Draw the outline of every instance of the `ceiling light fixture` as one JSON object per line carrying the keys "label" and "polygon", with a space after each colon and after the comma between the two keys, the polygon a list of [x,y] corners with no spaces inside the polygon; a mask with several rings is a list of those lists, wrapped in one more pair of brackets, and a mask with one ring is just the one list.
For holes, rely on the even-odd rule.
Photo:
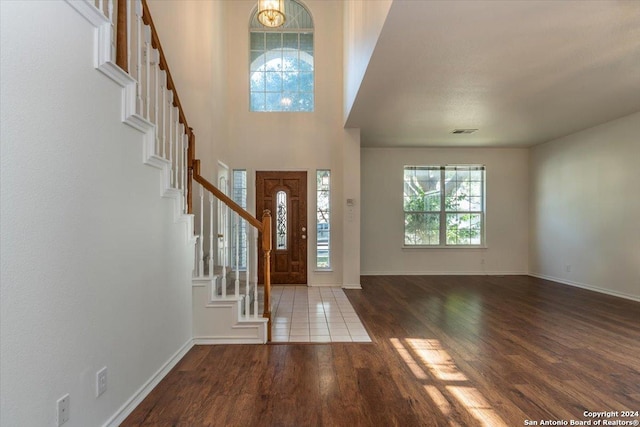
{"label": "ceiling light fixture", "polygon": [[284,11],[284,0],[258,0],[258,12],[257,19],[263,26],[271,28],[276,28],[281,26],[285,23],[286,19]]}

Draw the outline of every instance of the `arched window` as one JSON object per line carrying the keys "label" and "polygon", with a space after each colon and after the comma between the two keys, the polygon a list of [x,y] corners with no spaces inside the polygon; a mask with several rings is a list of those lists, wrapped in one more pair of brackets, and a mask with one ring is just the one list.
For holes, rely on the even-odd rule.
{"label": "arched window", "polygon": [[252,15],[250,25],[250,110],[258,112],[295,111],[310,112],[314,110],[314,77],[313,24],[312,17],[304,6],[295,0],[284,0],[286,20],[283,26],[273,29],[264,27],[257,19],[257,7]]}

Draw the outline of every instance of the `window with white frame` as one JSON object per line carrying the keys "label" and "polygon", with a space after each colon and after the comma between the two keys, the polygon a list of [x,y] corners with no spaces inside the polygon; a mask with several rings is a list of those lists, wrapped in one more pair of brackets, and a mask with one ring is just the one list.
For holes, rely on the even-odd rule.
{"label": "window with white frame", "polygon": [[257,19],[257,8],[252,17],[250,25],[250,111],[259,112],[278,112],[285,111],[310,112],[314,111],[314,58],[313,25],[312,17],[302,4],[294,0],[284,0],[286,20],[282,26],[274,29],[264,27]]}
{"label": "window with white frame", "polygon": [[316,269],[330,269],[331,265],[330,248],[330,184],[331,174],[330,170],[317,170],[317,190],[316,209],[317,213],[316,232]]}
{"label": "window with white frame", "polygon": [[[236,266],[236,254],[238,254],[238,265],[240,270],[246,270],[247,248],[246,244],[247,242],[247,225],[246,221],[242,220],[238,223],[233,224],[234,229],[232,245],[232,266]],[[246,209],[247,203],[247,172],[243,169],[233,169],[233,175],[232,200],[234,201],[244,209]],[[236,227],[239,227],[240,237],[238,243],[236,240],[237,233]],[[238,250],[236,252],[236,245],[238,246]]]}
{"label": "window with white frame", "polygon": [[484,246],[485,212],[485,168],[481,165],[434,165],[430,166],[404,166],[404,246],[444,247],[449,246]]}

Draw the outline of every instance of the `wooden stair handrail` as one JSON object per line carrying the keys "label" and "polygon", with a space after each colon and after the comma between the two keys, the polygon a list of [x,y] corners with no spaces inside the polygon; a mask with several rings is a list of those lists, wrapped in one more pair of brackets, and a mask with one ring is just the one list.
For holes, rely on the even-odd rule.
{"label": "wooden stair handrail", "polygon": [[185,127],[185,131],[187,135],[191,135],[192,130],[188,125],[185,114],[183,109],[168,65],[155,26],[148,7],[147,0],[142,0],[143,12],[142,19],[145,24],[151,26],[152,47],[158,50],[160,59],[159,64],[160,68],[166,72],[167,76],[167,88],[173,91],[173,105],[179,109],[179,120]]}
{"label": "wooden stair handrail", "polygon": [[[271,281],[270,272],[270,259],[272,248],[272,239],[271,235],[272,221],[269,209],[263,212],[262,221],[256,218],[208,181],[200,175],[200,161],[195,156],[195,135],[193,129],[189,127],[184,110],[181,103],[154,23],[146,0],[141,0],[142,8],[142,22],[151,28],[151,46],[159,51],[159,68],[166,72],[167,88],[173,92],[173,106],[178,108],[179,122],[183,124],[188,141],[187,166],[188,170],[187,187],[187,212],[192,214],[192,195],[193,191],[192,180],[196,181],[259,231],[262,235],[262,249],[264,253],[265,266],[264,271],[264,308],[263,317],[267,318],[267,341],[271,341],[271,315],[270,292]],[[117,0],[116,62],[124,71],[128,72],[127,0]]]}
{"label": "wooden stair handrail", "polygon": [[201,185],[229,207],[240,216],[261,232],[263,231],[263,224],[257,219],[211,183],[200,175],[200,160],[195,160],[193,175],[193,179]]}

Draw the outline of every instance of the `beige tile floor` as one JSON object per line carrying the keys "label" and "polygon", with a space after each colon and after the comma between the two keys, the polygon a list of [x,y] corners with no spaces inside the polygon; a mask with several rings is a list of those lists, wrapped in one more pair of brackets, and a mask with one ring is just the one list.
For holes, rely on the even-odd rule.
{"label": "beige tile floor", "polygon": [[342,289],[331,287],[283,286],[273,286],[272,291],[272,317],[273,321],[272,342],[371,342],[370,337]]}

